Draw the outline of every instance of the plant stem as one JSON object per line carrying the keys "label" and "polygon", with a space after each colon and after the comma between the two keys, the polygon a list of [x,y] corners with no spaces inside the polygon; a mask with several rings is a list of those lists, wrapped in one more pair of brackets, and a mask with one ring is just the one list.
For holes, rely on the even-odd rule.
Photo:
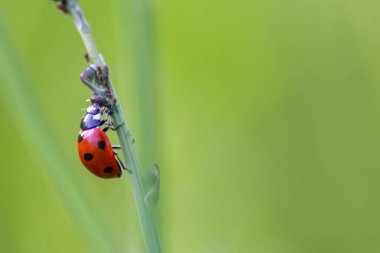
{"label": "plant stem", "polygon": [[[160,253],[161,249],[154,207],[148,204],[144,201],[147,191],[143,176],[144,176],[133,144],[133,139],[130,132],[120,104],[117,102],[113,109],[112,118],[116,126],[122,124],[116,131],[118,136],[124,157],[126,161],[126,166],[132,171],[129,175],[136,203],[141,226],[146,247],[148,253]],[[97,49],[88,24],[80,7],[77,0],[67,0],[67,10],[72,16],[77,29],[81,36],[91,60],[96,65],[102,67],[106,65],[105,61]],[[110,79],[109,86],[109,90],[111,94],[111,97],[117,101],[117,96],[112,86],[112,83]]]}

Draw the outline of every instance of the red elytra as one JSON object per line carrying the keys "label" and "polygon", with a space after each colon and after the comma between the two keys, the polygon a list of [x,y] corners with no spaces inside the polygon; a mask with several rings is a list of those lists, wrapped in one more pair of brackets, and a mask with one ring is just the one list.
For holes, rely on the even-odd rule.
{"label": "red elytra", "polygon": [[110,142],[107,136],[102,129],[97,127],[82,131],[80,131],[78,137],[78,153],[81,160],[84,166],[91,172],[98,177],[107,179],[110,178],[117,178],[121,177],[122,173],[122,169],[116,158]]}

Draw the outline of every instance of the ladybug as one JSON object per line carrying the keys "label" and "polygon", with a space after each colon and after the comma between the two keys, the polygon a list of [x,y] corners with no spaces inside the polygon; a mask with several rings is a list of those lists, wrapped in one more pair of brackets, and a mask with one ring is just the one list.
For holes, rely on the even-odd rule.
{"label": "ladybug", "polygon": [[118,147],[113,147],[110,142],[105,132],[111,127],[108,126],[101,130],[101,126],[108,121],[100,119],[104,111],[109,117],[111,109],[110,105],[105,98],[98,96],[93,96],[90,100],[93,104],[86,109],[86,114],[82,120],[80,126],[81,129],[78,136],[78,152],[80,159],[85,167],[92,173],[98,177],[107,179],[112,178],[120,178],[125,167],[113,149]]}

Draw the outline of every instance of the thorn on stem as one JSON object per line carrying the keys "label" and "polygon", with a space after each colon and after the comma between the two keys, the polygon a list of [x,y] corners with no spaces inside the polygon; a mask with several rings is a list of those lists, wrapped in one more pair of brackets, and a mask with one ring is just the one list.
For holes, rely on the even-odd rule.
{"label": "thorn on stem", "polygon": [[145,182],[147,186],[147,192],[145,195],[144,199],[145,203],[152,207],[156,205],[158,201],[160,192],[160,171],[159,167],[157,163],[153,163],[153,170],[152,172],[148,172],[145,176]]}
{"label": "thorn on stem", "polygon": [[102,72],[101,68],[98,64],[98,66],[96,66],[96,70],[99,76]]}
{"label": "thorn on stem", "polygon": [[84,58],[87,63],[89,63],[90,60],[88,52],[85,52],[84,54]]}
{"label": "thorn on stem", "polygon": [[67,0],[54,0],[56,3],[56,7],[64,13],[67,14],[69,13],[68,5]]}
{"label": "thorn on stem", "polygon": [[118,99],[114,98],[112,100],[112,105],[115,106],[116,106],[117,102],[117,100]]}

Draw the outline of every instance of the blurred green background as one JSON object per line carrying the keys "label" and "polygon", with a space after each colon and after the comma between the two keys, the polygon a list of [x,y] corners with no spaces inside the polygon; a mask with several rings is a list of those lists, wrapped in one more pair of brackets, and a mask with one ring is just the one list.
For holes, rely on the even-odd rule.
{"label": "blurred green background", "polygon": [[[111,76],[133,133],[137,141],[136,145],[145,167],[155,161],[160,164],[162,181],[158,213],[164,252],[173,253],[237,252],[272,253],[374,253],[380,251],[380,170],[380,70],[379,1],[302,0],[274,1],[246,0],[225,1],[199,0],[153,0],[148,10],[129,1],[82,1],[81,5],[91,25],[98,46],[110,67]],[[88,66],[83,59],[84,47],[70,17],[57,12],[52,1],[22,1],[0,0],[0,105],[2,109],[0,200],[0,252],[144,252],[139,225],[128,178],[106,181],[92,176],[81,164],[77,156],[76,141],[80,121],[90,93],[79,81],[79,73]],[[155,52],[156,72],[152,74],[149,69],[136,70],[136,62],[145,52],[136,52],[136,48],[145,43],[144,36],[138,35],[146,16],[134,13],[134,7],[153,14],[155,35],[149,43]],[[145,71],[155,82],[155,89],[140,89],[138,84]],[[143,110],[152,98],[157,114]],[[155,66],[150,61],[143,66]]]}

